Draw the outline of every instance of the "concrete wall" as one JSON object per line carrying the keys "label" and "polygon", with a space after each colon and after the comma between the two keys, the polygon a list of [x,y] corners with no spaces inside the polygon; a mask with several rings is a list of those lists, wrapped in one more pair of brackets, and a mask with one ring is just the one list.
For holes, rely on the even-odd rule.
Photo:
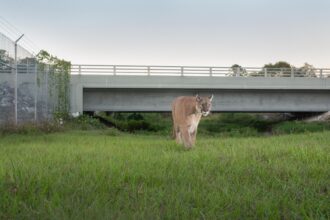
{"label": "concrete wall", "polygon": [[269,90],[265,91],[261,90],[223,90],[219,89],[207,90],[173,89],[83,89],[83,107],[84,111],[170,111],[171,103],[175,97],[182,95],[193,95],[197,93],[204,95],[214,94],[213,107],[212,111],[223,112],[227,111],[232,112],[301,112],[299,111],[313,112],[328,111],[330,108],[330,91],[287,91]]}
{"label": "concrete wall", "polygon": [[253,77],[248,78],[240,77],[180,77],[158,76],[124,76],[86,75],[73,75],[71,83],[71,102],[72,112],[93,111],[170,111],[170,104],[175,97],[182,95],[193,95],[197,93],[204,95],[215,94],[213,111],[259,112],[317,112],[330,110],[330,79],[324,78],[275,78]]}
{"label": "concrete wall", "polygon": [[[35,117],[34,106],[35,108],[35,90],[36,90],[34,74],[18,74],[18,105],[17,103],[18,120],[19,122],[33,121]],[[0,78],[0,124],[6,122],[13,122],[15,118],[15,84],[14,73],[1,73]]]}
{"label": "concrete wall", "polygon": [[[17,109],[17,119],[19,123],[45,120],[51,116],[51,103],[50,98],[48,95],[48,89],[46,83],[45,75],[39,76],[39,85],[37,84],[36,79],[36,73],[19,73],[17,82],[18,86],[18,92],[17,96],[18,100]],[[0,124],[14,122],[15,118],[15,75],[13,70],[11,73],[0,73]]]}

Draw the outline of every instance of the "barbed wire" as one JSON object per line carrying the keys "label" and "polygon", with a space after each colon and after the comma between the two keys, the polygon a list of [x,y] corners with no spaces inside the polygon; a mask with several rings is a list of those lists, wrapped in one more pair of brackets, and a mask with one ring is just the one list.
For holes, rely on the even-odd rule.
{"label": "barbed wire", "polygon": [[[23,34],[23,32],[14,25],[8,21],[8,20],[1,16],[0,17],[0,22],[2,22],[6,27],[7,25],[7,28],[11,30],[12,33],[16,34],[16,38]],[[35,47],[37,49],[41,48],[28,37],[30,36],[25,35],[23,39],[21,40],[26,42],[30,45],[28,46]],[[16,40],[15,38],[14,40]]]}
{"label": "barbed wire", "polygon": [[[0,32],[2,29],[2,32],[14,41],[20,36],[24,33],[23,32],[10,22],[6,19],[4,17],[0,16]],[[39,46],[35,43],[26,35],[25,34],[20,43],[20,44],[28,50],[33,54],[35,55],[41,50]]]}

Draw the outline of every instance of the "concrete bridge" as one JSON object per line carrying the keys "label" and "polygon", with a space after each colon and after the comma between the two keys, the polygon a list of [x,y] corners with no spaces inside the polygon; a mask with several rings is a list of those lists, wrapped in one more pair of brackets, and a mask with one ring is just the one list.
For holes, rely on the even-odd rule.
{"label": "concrete bridge", "polygon": [[111,65],[73,65],[71,80],[71,112],[96,111],[149,112],[154,111],[161,112],[170,111],[171,102],[176,97],[182,95],[193,95],[197,94],[204,95],[214,94],[213,111],[218,112],[323,112],[330,111],[330,69],[305,69],[283,68],[276,69],[254,68],[208,67],[168,66],[131,66],[123,65],[119,66]]}

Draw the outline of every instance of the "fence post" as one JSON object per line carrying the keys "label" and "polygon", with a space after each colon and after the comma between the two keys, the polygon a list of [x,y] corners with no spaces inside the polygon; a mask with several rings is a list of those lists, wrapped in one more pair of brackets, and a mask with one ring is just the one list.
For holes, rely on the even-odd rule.
{"label": "fence post", "polygon": [[269,76],[267,74],[267,68],[264,68],[264,77],[265,77]]}
{"label": "fence post", "polygon": [[212,67],[210,67],[209,70],[210,76],[214,75],[213,74]]}
{"label": "fence post", "polygon": [[78,68],[79,75],[81,75],[81,65],[79,65]]}
{"label": "fence post", "polygon": [[184,67],[181,67],[181,76],[184,76]]}
{"label": "fence post", "polygon": [[35,106],[33,107],[35,107],[35,111],[34,118],[35,122],[37,122],[37,106],[38,90],[38,72],[37,63],[36,61],[34,70],[35,76],[35,104],[34,102]]}
{"label": "fence post", "polygon": [[320,69],[320,78],[323,78],[323,69]]}
{"label": "fence post", "polygon": [[18,123],[18,115],[17,117],[18,109],[18,87],[17,89],[18,85],[18,71],[17,67],[18,69],[17,58],[17,45],[15,42],[15,53],[14,51],[15,55],[14,62],[15,69],[14,84],[14,96],[15,104],[14,109],[15,121],[15,125],[19,124]]}
{"label": "fence post", "polygon": [[15,91],[14,89],[15,93],[15,125],[17,125],[18,121],[17,122],[18,118],[18,114],[17,116],[18,112],[18,71],[17,66],[18,68],[17,59],[17,44],[20,39],[25,35],[23,33],[14,43],[14,50],[15,56],[14,60],[15,64]]}
{"label": "fence post", "polygon": [[150,66],[148,66],[147,69],[148,76],[150,76]]}
{"label": "fence post", "polygon": [[291,78],[294,78],[294,69],[295,68],[291,67]]}
{"label": "fence post", "polygon": [[113,74],[116,75],[116,66],[114,64],[113,69]]}
{"label": "fence post", "polygon": [[49,66],[50,65],[46,64],[46,111],[47,115],[46,116],[48,121],[49,117],[49,105],[48,107],[49,103],[48,103],[50,96],[50,92],[48,86],[48,80],[49,70]]}

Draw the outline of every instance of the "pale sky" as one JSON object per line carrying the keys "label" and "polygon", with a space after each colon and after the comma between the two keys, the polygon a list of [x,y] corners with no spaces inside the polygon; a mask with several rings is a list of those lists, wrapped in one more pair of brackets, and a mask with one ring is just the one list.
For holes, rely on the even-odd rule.
{"label": "pale sky", "polygon": [[296,66],[302,66],[305,61],[317,67],[330,67],[330,0],[175,0],[96,0],[92,1],[82,0],[0,0],[0,15],[29,37],[40,49],[44,49],[57,56],[70,61],[75,64],[125,64],[156,65],[194,65],[217,66],[230,66],[237,63],[243,66],[262,66],[266,63],[284,60]]}

